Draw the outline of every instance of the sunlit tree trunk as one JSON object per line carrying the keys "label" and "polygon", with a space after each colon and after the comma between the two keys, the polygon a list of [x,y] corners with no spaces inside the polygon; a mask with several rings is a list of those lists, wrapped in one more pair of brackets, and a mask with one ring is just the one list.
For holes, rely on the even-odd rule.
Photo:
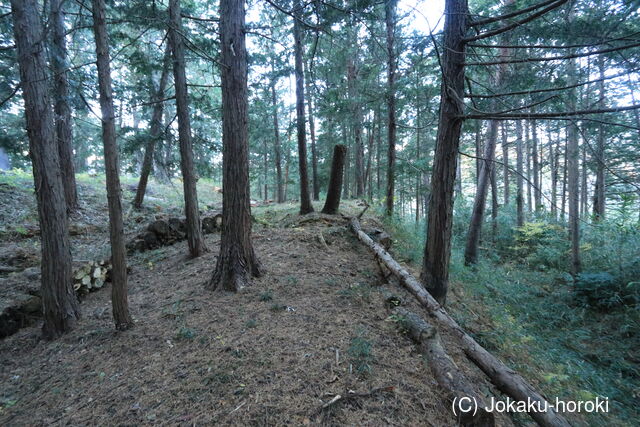
{"label": "sunlit tree trunk", "polygon": [[468,9],[466,0],[447,0],[445,4],[444,47],[442,54],[442,69],[444,82],[441,86],[440,112],[431,184],[432,189],[428,216],[427,233],[421,276],[421,280],[434,298],[441,304],[445,304],[449,278],[449,269],[453,215],[453,199],[462,120],[459,116],[463,113],[464,81],[464,66],[466,45],[463,40],[467,26]]}

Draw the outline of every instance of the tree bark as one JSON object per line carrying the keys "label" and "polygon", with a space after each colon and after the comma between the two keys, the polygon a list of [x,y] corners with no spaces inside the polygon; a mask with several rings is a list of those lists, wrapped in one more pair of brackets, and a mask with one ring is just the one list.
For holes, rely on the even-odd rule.
{"label": "tree bark", "polygon": [[524,210],[524,189],[523,166],[523,152],[522,129],[522,122],[519,120],[516,121],[516,170],[517,174],[516,181],[517,188],[516,199],[516,222],[518,227],[522,227],[525,221]]}
{"label": "tree bark", "polygon": [[397,0],[385,0],[385,15],[386,37],[387,59],[387,98],[388,120],[388,128],[387,143],[388,147],[387,170],[387,183],[385,207],[385,214],[389,216],[393,215],[395,184],[395,167],[396,155],[395,151],[396,137],[396,97],[395,90],[396,70],[395,39],[396,14]]}
{"label": "tree bark", "polygon": [[344,176],[344,166],[347,149],[345,145],[341,144],[337,144],[334,148],[330,179],[325,204],[321,213],[330,214],[337,214],[338,212],[341,197],[343,174]]}
{"label": "tree bark", "polygon": [[194,167],[190,118],[189,111],[183,39],[181,34],[182,30],[180,4],[180,0],[170,0],[169,7],[170,21],[169,36],[173,57],[173,68],[176,97],[176,106],[178,121],[179,140],[185,204],[185,211],[187,226],[187,237],[189,250],[191,257],[197,257],[203,254],[206,250],[202,234],[200,219],[196,184],[197,180]]}
{"label": "tree bark", "polygon": [[527,205],[527,211],[532,213],[533,207],[531,169],[531,147],[530,130],[529,121],[525,120],[524,124],[525,134],[525,142],[524,147],[526,163],[526,180],[525,187],[526,185]]}
{"label": "tree bark", "polygon": [[358,238],[376,255],[376,259],[383,263],[399,280],[400,284],[405,287],[440,325],[447,328],[459,341],[461,347],[469,359],[479,367],[501,391],[517,400],[539,402],[541,408],[548,409],[548,411],[532,411],[529,415],[539,424],[543,426],[559,426],[566,427],[570,426],[566,420],[554,410],[552,405],[523,378],[482,347],[468,334],[457,323],[422,285],[418,280],[392,258],[388,252],[363,232],[357,219],[351,217],[350,226]]}
{"label": "tree bark", "polygon": [[[569,236],[571,244],[571,273],[576,276],[581,270],[580,249],[579,208],[579,152],[577,126],[574,122],[570,122],[567,131],[567,164],[568,182],[567,186],[568,192],[569,216]],[[575,59],[570,59],[568,65],[568,69],[569,85],[577,83],[577,76],[576,63]],[[576,111],[576,98],[575,89],[570,89],[568,96],[568,106],[570,111]],[[575,11],[572,7],[567,16],[567,24],[572,24]],[[574,53],[572,48],[569,53]]]}
{"label": "tree bark", "polygon": [[534,207],[536,212],[542,211],[542,203],[541,182],[539,178],[539,151],[538,153],[539,144],[537,130],[537,124],[536,120],[531,120],[530,124],[532,133],[532,170],[533,180],[534,202]]}
{"label": "tree bark", "polygon": [[466,0],[447,0],[445,4],[444,49],[442,55],[443,81],[441,88],[440,113],[431,184],[431,194],[427,228],[427,233],[422,270],[420,278],[431,295],[441,304],[445,304],[448,285],[453,213],[453,199],[462,121],[460,116],[463,112],[465,44],[463,40],[467,27],[468,6]]}
{"label": "tree bark", "polygon": [[315,125],[313,105],[313,99],[310,88],[309,79],[308,77],[305,81],[306,86],[309,121],[309,129],[311,141],[312,163],[312,186],[313,200],[319,200],[320,188],[318,173],[318,159],[316,141]]}
{"label": "tree bark", "polygon": [[164,56],[162,71],[157,90],[155,87],[155,83],[151,77],[151,89],[154,93],[151,100],[153,104],[153,108],[150,126],[150,133],[145,150],[141,173],[133,203],[134,209],[140,209],[142,206],[150,173],[152,168],[155,147],[156,143],[162,139],[162,120],[164,109],[164,103],[163,101],[168,80],[171,54],[170,46],[168,44]]}
{"label": "tree bark", "polygon": [[[606,205],[605,192],[606,185],[605,180],[605,144],[604,125],[600,123],[598,131],[597,143],[595,152],[596,162],[596,178],[593,202],[593,215],[595,221],[601,221],[605,216],[605,209]],[[599,74],[601,80],[598,85],[599,91],[599,103],[598,108],[605,109],[605,88],[604,79],[605,75],[604,60],[601,56],[598,61]]]}
{"label": "tree bark", "polygon": [[121,199],[121,188],[119,176],[119,164],[112,90],[108,36],[106,26],[105,7],[104,0],[92,0],[93,27],[96,46],[100,106],[102,114],[102,136],[103,140],[109,217],[112,266],[111,278],[112,286],[112,309],[116,330],[125,330],[133,327],[133,321],[129,313],[127,290],[128,292],[126,254]]}
{"label": "tree bark", "polygon": [[280,136],[278,114],[278,108],[275,85],[275,80],[271,87],[273,110],[274,141],[275,162],[277,186],[277,203],[283,203],[285,199],[284,195],[284,191],[282,167],[282,150],[280,140]]}
{"label": "tree bark", "polygon": [[550,156],[551,178],[551,215],[554,221],[556,221],[558,213],[557,204],[557,188],[558,176],[559,154],[559,142],[553,143],[551,132],[549,129],[549,152]]}
{"label": "tree bark", "polygon": [[477,255],[485,209],[487,194],[494,165],[495,147],[497,139],[498,121],[490,120],[487,136],[487,140],[485,144],[483,157],[485,160],[481,163],[479,177],[477,184],[477,189],[468,232],[465,250],[465,266],[477,263]]}
{"label": "tree bark", "polygon": [[[458,420],[461,426],[495,426],[494,414],[485,409],[489,406],[485,400],[476,390],[446,351],[440,339],[440,335],[435,327],[428,323],[416,314],[402,307],[396,307],[391,311],[400,319],[399,323],[409,337],[417,344],[419,352],[424,356],[431,371],[439,384],[445,392],[445,399],[452,405],[461,400],[469,405],[458,407]],[[464,399],[473,399],[474,405],[469,401]],[[475,403],[477,411],[472,410]]]}
{"label": "tree bark", "polygon": [[248,121],[247,56],[245,40],[245,17],[244,0],[220,0],[221,63],[223,138],[223,217],[233,220],[223,220],[220,251],[214,272],[208,286],[211,290],[219,289],[231,291],[238,291],[249,284],[249,276],[258,277],[262,275],[263,271],[254,251],[251,235],[248,129]]}
{"label": "tree bark", "polygon": [[509,205],[510,199],[510,191],[509,184],[510,186],[509,173],[509,151],[507,135],[507,126],[504,120],[501,124],[502,147],[503,157],[503,170],[504,192],[504,206]]}
{"label": "tree bark", "polygon": [[40,228],[41,250],[41,293],[44,322],[42,332],[45,339],[54,339],[69,331],[80,317],[80,313],[72,282],[72,262],[68,226],[67,210],[58,149],[47,83],[45,51],[43,44],[43,33],[36,0],[11,0],[14,33],[25,109],[27,132],[29,140],[29,152],[32,162]]}
{"label": "tree bark", "polygon": [[306,132],[305,127],[305,104],[304,81],[303,59],[302,32],[300,21],[302,18],[302,6],[299,0],[294,0],[294,20],[293,27],[295,60],[296,100],[297,135],[299,162],[300,190],[300,214],[304,215],[314,211],[311,201],[309,189],[307,162]]}
{"label": "tree bark", "polygon": [[50,0],[50,24],[52,32],[51,57],[51,63],[53,75],[53,84],[55,127],[66,204],[68,212],[73,212],[79,208],[73,156],[73,136],[71,118],[71,109],[68,101],[69,97],[69,85],[67,77],[67,52],[65,39],[64,14],[61,0]]}

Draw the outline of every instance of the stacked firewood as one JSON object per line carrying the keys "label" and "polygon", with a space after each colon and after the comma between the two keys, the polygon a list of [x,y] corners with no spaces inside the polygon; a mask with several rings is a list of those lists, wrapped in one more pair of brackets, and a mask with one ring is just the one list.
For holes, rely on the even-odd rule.
{"label": "stacked firewood", "polygon": [[109,280],[109,276],[111,269],[111,264],[107,261],[104,260],[100,261],[93,261],[86,263],[74,270],[73,281],[74,279],[74,289],[78,295],[85,295],[92,291],[94,291],[103,287],[105,282]]}

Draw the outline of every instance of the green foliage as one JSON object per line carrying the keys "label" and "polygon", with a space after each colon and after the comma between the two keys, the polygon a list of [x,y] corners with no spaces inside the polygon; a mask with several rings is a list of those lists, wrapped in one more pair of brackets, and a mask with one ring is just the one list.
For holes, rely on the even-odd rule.
{"label": "green foliage", "polygon": [[541,222],[527,222],[521,227],[515,228],[514,244],[510,249],[514,258],[527,264],[534,268],[541,269],[551,268],[558,269],[565,268],[566,261],[569,248],[565,230],[558,225]]}
{"label": "green foliage", "polygon": [[351,362],[356,373],[363,376],[371,374],[372,370],[372,364],[375,359],[373,353],[371,341],[366,336],[363,330],[360,330],[351,340],[350,345],[348,349],[348,353],[351,358]]}
{"label": "green foliage", "polygon": [[273,291],[270,289],[269,289],[260,294],[259,299],[260,297],[260,301],[267,302],[272,300],[273,298]]}
{"label": "green foliage", "polygon": [[368,284],[364,283],[358,283],[351,285],[347,288],[339,290],[338,295],[344,298],[346,298],[359,303],[369,302],[371,294],[373,290],[372,286]]}
{"label": "green foliage", "polygon": [[614,276],[606,272],[600,272],[598,273],[583,273],[576,276],[574,288],[577,300],[584,305],[600,309],[610,309],[624,304],[633,305],[640,303],[640,282],[631,282],[625,285],[615,280]]}
{"label": "green foliage", "polygon": [[176,339],[181,340],[193,340],[197,335],[196,331],[194,329],[184,326],[178,330],[177,336],[176,334]]}

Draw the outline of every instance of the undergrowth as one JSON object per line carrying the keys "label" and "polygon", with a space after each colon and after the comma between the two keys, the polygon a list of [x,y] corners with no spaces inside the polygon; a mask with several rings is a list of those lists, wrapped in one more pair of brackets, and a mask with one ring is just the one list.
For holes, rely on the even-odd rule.
{"label": "undergrowth", "polygon": [[[515,227],[513,207],[504,208],[498,217],[497,233],[492,237],[490,221],[484,223],[479,264],[473,267],[464,266],[463,252],[469,217],[469,207],[456,201],[450,277],[450,300],[447,311],[486,348],[537,386],[550,399],[557,397],[564,400],[593,400],[597,396],[610,398],[610,412],[606,414],[582,414],[572,420],[593,425],[633,425],[640,417],[637,402],[640,385],[640,358],[636,355],[640,344],[640,235],[638,225],[620,215],[592,226],[584,226],[581,245],[584,273],[574,278],[568,274],[569,248],[565,226],[550,221],[542,215],[533,218],[521,228]],[[385,220],[385,226],[394,239],[392,254],[397,259],[412,264],[416,271],[420,269],[425,236],[425,223],[395,218]]]}

